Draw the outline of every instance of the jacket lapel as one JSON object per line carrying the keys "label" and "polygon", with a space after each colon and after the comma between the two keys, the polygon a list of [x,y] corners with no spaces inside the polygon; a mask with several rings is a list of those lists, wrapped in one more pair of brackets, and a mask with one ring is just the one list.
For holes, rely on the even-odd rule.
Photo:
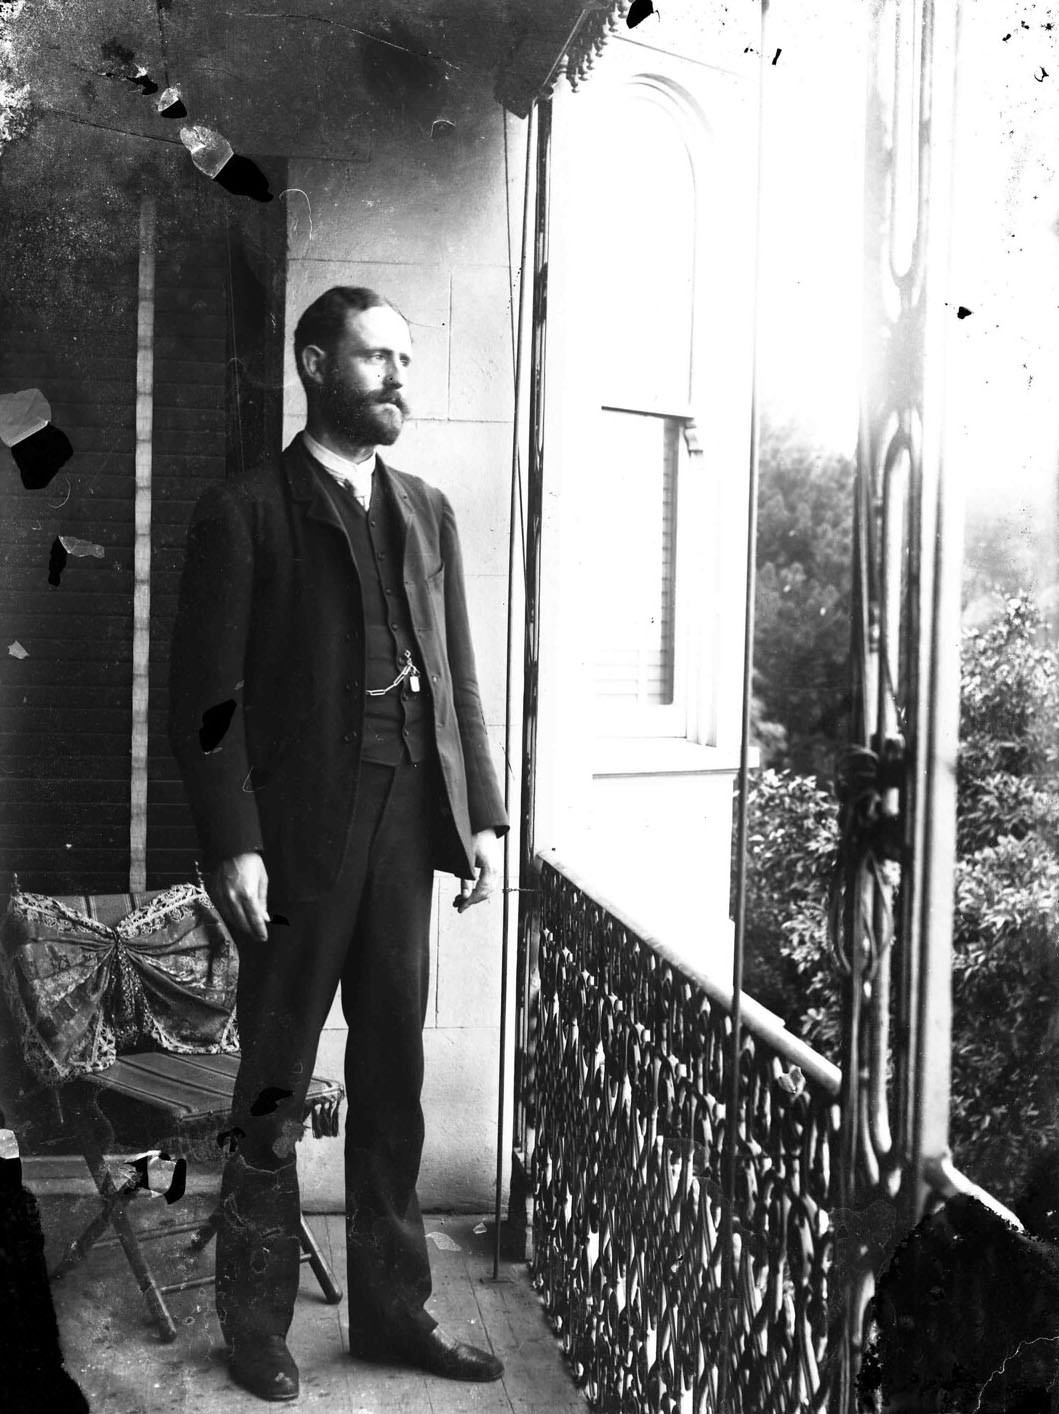
{"label": "jacket lapel", "polygon": [[325,490],[321,477],[316,470],[316,464],[306,449],[300,435],[289,444],[283,456],[290,484],[292,499],[306,519],[332,526],[346,539],[344,528],[331,498]]}
{"label": "jacket lapel", "polygon": [[413,514],[411,501],[405,488],[400,482],[399,475],[385,465],[381,457],[377,455],[374,494],[386,494],[393,512],[399,538],[403,579],[407,579],[409,529],[412,524]]}
{"label": "jacket lapel", "polygon": [[[326,475],[326,469],[317,469],[317,464],[306,449],[300,435],[289,444],[284,453],[284,463],[295,507],[308,520],[330,526],[341,534],[352,559],[352,552],[344,526],[331,498],[326,492],[320,472]],[[387,466],[377,454],[372,496],[386,496],[393,513],[399,539],[403,578],[408,578],[409,529],[415,524],[413,503],[399,473]]]}

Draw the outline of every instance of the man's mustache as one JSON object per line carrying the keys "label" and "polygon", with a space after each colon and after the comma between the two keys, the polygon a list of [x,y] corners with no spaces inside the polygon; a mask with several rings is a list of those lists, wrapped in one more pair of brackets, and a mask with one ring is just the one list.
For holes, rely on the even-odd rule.
{"label": "man's mustache", "polygon": [[396,393],[382,393],[373,396],[372,401],[382,405],[391,404],[396,407],[406,416],[409,412],[408,405],[400,394]]}

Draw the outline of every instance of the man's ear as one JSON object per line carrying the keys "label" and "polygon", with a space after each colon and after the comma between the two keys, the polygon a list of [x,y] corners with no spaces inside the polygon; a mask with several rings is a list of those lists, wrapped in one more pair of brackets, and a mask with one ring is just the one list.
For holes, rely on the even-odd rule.
{"label": "man's ear", "polygon": [[300,371],[305,381],[312,385],[318,386],[323,384],[327,355],[324,349],[317,345],[309,344],[304,346],[300,352],[301,367]]}

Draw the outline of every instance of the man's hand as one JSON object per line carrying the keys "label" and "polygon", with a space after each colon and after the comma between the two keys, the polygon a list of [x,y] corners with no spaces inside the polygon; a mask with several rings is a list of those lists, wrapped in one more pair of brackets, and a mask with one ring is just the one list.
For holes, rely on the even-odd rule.
{"label": "man's hand", "polygon": [[459,895],[452,902],[461,914],[465,909],[490,897],[494,892],[501,876],[502,850],[500,838],[494,829],[489,828],[474,835],[472,839],[474,862],[477,871],[475,880],[461,880]]}
{"label": "man's hand", "polygon": [[264,861],[259,853],[249,852],[222,861],[213,877],[210,895],[228,928],[235,935],[249,935],[266,942],[269,917],[267,910],[268,877]]}

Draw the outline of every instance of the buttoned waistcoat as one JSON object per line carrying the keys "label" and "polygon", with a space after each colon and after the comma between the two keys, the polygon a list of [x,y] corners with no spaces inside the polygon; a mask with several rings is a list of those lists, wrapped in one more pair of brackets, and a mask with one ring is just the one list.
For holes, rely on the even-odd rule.
{"label": "buttoned waistcoat", "polygon": [[[298,436],[279,457],[206,490],[192,516],[170,659],[170,740],[182,774],[207,869],[235,854],[260,849],[268,869],[271,901],[319,898],[334,883],[342,862],[356,794],[364,707],[364,627],[358,580],[350,543],[316,466]],[[397,516],[404,588],[420,665],[428,680],[441,784],[435,867],[462,877],[473,877],[472,833],[490,826],[503,830],[508,825],[490,754],[470,634],[460,545],[452,508],[444,494],[418,478],[388,467],[378,459],[374,494],[389,494]],[[206,714],[215,732],[228,723],[218,744],[200,736]]]}

